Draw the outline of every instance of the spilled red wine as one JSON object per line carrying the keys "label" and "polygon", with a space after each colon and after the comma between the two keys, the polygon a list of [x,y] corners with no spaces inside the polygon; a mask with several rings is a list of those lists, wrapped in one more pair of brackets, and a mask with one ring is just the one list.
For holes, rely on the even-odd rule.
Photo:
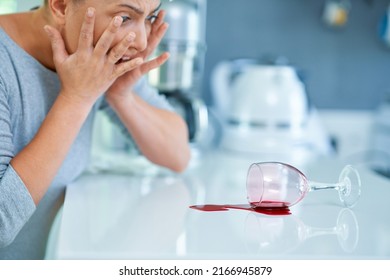
{"label": "spilled red wine", "polygon": [[222,211],[229,211],[230,209],[239,210],[244,210],[263,214],[270,215],[290,215],[291,213],[289,207],[285,206],[279,207],[253,207],[252,205],[246,204],[229,205],[229,204],[218,205],[212,204],[207,204],[203,205],[194,205],[189,207],[192,209],[209,212]]}

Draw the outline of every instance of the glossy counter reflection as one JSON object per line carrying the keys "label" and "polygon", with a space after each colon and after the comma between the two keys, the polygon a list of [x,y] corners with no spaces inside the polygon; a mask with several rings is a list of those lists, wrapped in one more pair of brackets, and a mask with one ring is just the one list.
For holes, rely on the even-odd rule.
{"label": "glossy counter reflection", "polygon": [[131,177],[116,175],[92,175],[83,178],[75,188],[82,187],[74,193],[70,187],[67,196],[67,200],[64,206],[64,213],[67,206],[79,213],[72,218],[64,215],[61,226],[70,229],[75,229],[67,232],[62,231],[59,241],[62,248],[72,248],[76,244],[78,249],[89,258],[124,257],[130,252],[136,255],[152,255],[156,252],[164,252],[168,254],[175,254],[177,241],[184,227],[184,221],[190,199],[189,191],[180,179],[168,178],[153,178]]}
{"label": "glossy counter reflection", "polygon": [[353,253],[358,243],[359,237],[359,226],[355,215],[350,209],[344,208],[339,211],[334,226],[328,227],[313,227],[304,223],[301,219],[294,215],[282,217],[258,215],[252,214],[248,215],[245,222],[246,245],[248,252],[261,255],[264,254],[282,254],[292,252],[295,250],[310,238],[316,238],[328,235],[334,236],[334,240],[339,243],[334,245],[339,246],[345,253]]}
{"label": "glossy counter reflection", "polygon": [[[390,259],[390,205],[386,202],[390,194],[390,182],[365,168],[360,167],[363,187],[361,200],[354,209],[343,208],[338,199],[337,193],[330,191],[312,193],[297,205],[290,208],[291,215],[274,216],[237,209],[222,211],[205,212],[190,208],[191,205],[213,204],[218,205],[239,205],[246,204],[245,181],[247,168],[253,159],[232,157],[213,154],[203,160],[184,174],[178,175],[167,173],[143,176],[112,174],[88,174],[68,187],[59,229],[59,233],[54,245],[55,249],[52,258],[67,259],[172,259],[180,258],[191,259],[371,259]],[[309,176],[325,181],[334,181],[344,163],[331,161],[321,161],[303,167]]]}

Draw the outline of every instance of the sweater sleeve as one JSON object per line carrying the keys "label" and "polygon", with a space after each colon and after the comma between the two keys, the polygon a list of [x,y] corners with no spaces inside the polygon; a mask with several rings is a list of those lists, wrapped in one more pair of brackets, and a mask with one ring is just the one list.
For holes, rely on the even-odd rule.
{"label": "sweater sleeve", "polygon": [[[149,85],[144,76],[134,87],[134,92],[146,102],[155,107],[166,110],[171,111],[175,111],[171,105],[165,97],[165,96],[159,94],[157,90]],[[105,99],[103,99],[99,109],[105,111],[115,123],[119,123],[119,118],[112,116],[116,114],[109,105]]]}
{"label": "sweater sleeve", "polygon": [[[153,106],[157,108],[166,110],[170,111],[174,111],[173,108],[165,97],[165,96],[159,94],[157,90],[149,85],[146,79],[142,78],[134,87],[134,92],[146,102]],[[103,111],[108,117],[112,123],[118,127],[122,135],[127,139],[129,148],[131,150],[139,152],[138,148],[135,143],[131,135],[129,134],[127,129],[121,121],[116,112],[112,109],[108,103],[105,98],[101,102],[99,109]]]}
{"label": "sweater sleeve", "polygon": [[0,80],[0,248],[8,246],[14,239],[18,233],[34,212],[36,207],[31,196],[23,182],[10,163],[10,162],[14,156],[13,136],[11,127],[10,112],[4,88]]}

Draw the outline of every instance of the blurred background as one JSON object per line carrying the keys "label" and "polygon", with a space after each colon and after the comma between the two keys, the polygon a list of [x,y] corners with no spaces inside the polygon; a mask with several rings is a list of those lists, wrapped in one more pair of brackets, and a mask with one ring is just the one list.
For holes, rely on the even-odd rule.
{"label": "blurred background", "polygon": [[390,50],[379,38],[379,31],[382,19],[387,10],[389,0],[351,0],[347,21],[341,26],[330,26],[324,22],[323,16],[325,7],[327,1],[319,0],[245,0],[239,1],[227,0],[208,0],[207,5],[208,10],[207,25],[207,55],[205,71],[205,95],[209,96],[209,82],[208,75],[216,63],[222,59],[230,58],[247,57],[258,57],[264,55],[281,55],[287,57],[289,61],[304,71],[307,89],[314,104],[319,108],[368,109],[373,109],[381,102],[386,91],[390,90],[390,82],[388,75],[390,68]]}

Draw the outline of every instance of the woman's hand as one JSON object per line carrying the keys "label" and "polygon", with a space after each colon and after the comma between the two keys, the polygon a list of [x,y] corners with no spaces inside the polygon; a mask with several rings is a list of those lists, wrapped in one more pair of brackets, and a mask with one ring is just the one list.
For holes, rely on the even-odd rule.
{"label": "woman's hand", "polygon": [[93,39],[95,20],[95,8],[88,8],[81,28],[77,50],[71,54],[67,52],[63,38],[58,30],[50,26],[45,26],[45,30],[50,38],[53,54],[54,63],[62,84],[61,94],[73,101],[80,102],[86,102],[91,105],[114,83],[117,78],[139,66],[143,60],[139,58],[125,62],[117,63],[125,53],[131,44],[135,37],[133,31],[115,45],[111,46],[114,40],[116,34],[122,22],[122,18],[118,16],[114,17],[97,42],[94,47]]}
{"label": "woman's hand", "polygon": [[[141,152],[146,158],[155,164],[168,168],[176,172],[182,172],[188,164],[190,157],[190,151],[188,143],[188,129],[184,120],[176,113],[153,106],[148,103],[139,96],[133,93],[133,87],[140,78],[151,70],[160,66],[168,59],[168,53],[164,53],[158,57],[144,63],[123,75],[116,80],[106,93],[106,99],[127,129]],[[168,27],[168,24],[163,22],[164,12],[160,11],[155,22],[153,24],[144,50],[137,55],[144,60],[151,54],[160,42]]]}
{"label": "woman's hand", "polygon": [[161,10],[158,14],[156,20],[153,22],[151,32],[148,38],[147,47],[139,54],[138,58],[143,60],[144,62],[140,65],[117,79],[114,84],[110,87],[106,94],[107,99],[111,101],[118,99],[125,96],[131,92],[132,88],[141,77],[146,74],[151,70],[157,68],[163,64],[169,57],[169,53],[164,53],[157,57],[149,61],[146,61],[148,57],[152,54],[155,49],[160,42],[168,28],[168,24],[164,22],[165,11]]}

